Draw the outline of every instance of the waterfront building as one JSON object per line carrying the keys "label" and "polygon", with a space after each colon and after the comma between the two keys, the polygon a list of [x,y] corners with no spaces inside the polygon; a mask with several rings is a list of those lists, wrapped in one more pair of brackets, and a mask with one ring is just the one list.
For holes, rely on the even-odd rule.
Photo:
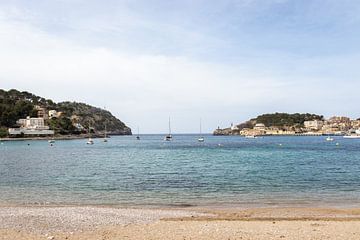
{"label": "waterfront building", "polygon": [[254,126],[254,130],[265,131],[266,129],[265,125],[262,123],[258,123]]}
{"label": "waterfront building", "polygon": [[313,130],[317,131],[321,129],[323,127],[324,123],[324,121],[320,120],[312,120],[310,121],[304,121],[304,126],[306,130]]}
{"label": "waterfront building", "polygon": [[19,128],[9,128],[8,131],[10,135],[22,135],[20,134],[29,135],[53,135],[54,131],[49,129],[49,126],[46,126],[45,123],[44,118],[32,118],[28,117],[25,119],[18,119],[17,124],[21,127]]}

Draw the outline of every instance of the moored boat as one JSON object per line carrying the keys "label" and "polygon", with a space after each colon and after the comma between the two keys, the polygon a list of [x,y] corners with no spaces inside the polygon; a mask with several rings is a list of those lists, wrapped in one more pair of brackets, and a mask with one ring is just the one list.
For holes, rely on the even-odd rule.
{"label": "moored boat", "polygon": [[164,137],[164,141],[172,141],[173,137],[172,139],[171,131],[170,118],[169,116],[169,133]]}

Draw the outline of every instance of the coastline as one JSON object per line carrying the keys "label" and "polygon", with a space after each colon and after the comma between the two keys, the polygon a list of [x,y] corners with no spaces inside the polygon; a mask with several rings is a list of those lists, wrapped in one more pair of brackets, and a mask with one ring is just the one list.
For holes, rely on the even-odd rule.
{"label": "coastline", "polygon": [[[89,138],[89,135],[85,134],[80,134],[82,135],[64,135],[48,137],[32,137],[14,138],[10,138],[8,137],[4,138],[0,138],[0,141],[23,141],[32,140],[30,141],[37,140],[47,140],[51,139],[58,140],[68,140],[85,139]],[[116,136],[130,136],[132,135],[113,134],[107,134],[107,137]],[[92,138],[103,138],[104,136],[105,135],[95,134],[90,137]]]}
{"label": "coastline", "polygon": [[345,209],[341,208],[309,208],[305,207],[273,208],[244,208],[240,209],[234,208],[217,209],[209,208],[128,208],[101,206],[82,206],[0,206],[0,239],[71,239],[75,240],[90,239],[277,239],[281,238],[288,239],[360,239],[360,208]]}

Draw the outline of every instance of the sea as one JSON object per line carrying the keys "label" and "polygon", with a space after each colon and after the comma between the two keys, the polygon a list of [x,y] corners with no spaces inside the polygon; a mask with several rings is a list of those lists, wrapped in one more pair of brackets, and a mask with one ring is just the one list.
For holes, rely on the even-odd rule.
{"label": "sea", "polygon": [[273,136],[251,139],[238,136],[219,136],[205,135],[205,142],[197,142],[198,135],[174,135],[172,142],[163,141],[163,135],[141,135],[141,140],[136,140],[135,136],[112,136],[106,143],[100,139],[94,139],[94,145],[86,145],[87,139],[69,140],[57,140],[52,146],[45,140],[13,141],[0,141],[0,204],[102,205],[132,206],[179,207],[195,206],[206,207],[236,206],[240,207],[257,206],[330,206],[349,207],[360,206],[360,139],[345,139],[341,137],[334,137],[334,141],[326,141],[325,137],[313,136],[297,136],[277,137]]}

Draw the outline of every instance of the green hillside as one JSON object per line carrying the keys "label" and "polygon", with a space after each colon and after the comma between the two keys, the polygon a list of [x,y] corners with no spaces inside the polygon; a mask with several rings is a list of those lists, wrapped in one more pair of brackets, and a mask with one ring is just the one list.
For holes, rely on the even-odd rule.
{"label": "green hillside", "polygon": [[57,118],[46,120],[46,122],[57,134],[79,134],[79,130],[74,127],[74,119],[86,129],[90,126],[94,129],[95,132],[100,132],[104,131],[104,127],[107,126],[107,130],[110,134],[125,135],[131,135],[131,129],[113,115],[108,111],[100,108],[94,107],[84,103],[70,102],[64,102],[56,103],[49,99],[46,99],[25,91],[21,92],[13,89],[8,91],[0,89],[0,135],[3,135],[7,128],[12,127],[17,127],[16,121],[21,118],[26,118],[27,116],[34,117],[38,117],[38,112],[35,108],[36,106],[50,110],[55,110],[63,113]]}

